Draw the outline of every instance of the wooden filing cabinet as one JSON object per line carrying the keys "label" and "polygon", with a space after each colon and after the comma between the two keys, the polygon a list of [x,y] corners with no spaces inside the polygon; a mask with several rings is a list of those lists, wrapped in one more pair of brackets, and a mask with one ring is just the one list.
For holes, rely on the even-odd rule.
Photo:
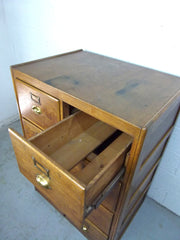
{"label": "wooden filing cabinet", "polygon": [[[24,136],[9,128],[10,135],[20,171],[51,204],[74,224],[89,240],[116,240],[120,238],[140,206],[148,190],[173,127],[179,110],[180,97],[179,93],[180,87],[180,78],[167,74],[89,52],[80,50],[14,66],[11,69]],[[72,109],[79,110],[72,114]]]}

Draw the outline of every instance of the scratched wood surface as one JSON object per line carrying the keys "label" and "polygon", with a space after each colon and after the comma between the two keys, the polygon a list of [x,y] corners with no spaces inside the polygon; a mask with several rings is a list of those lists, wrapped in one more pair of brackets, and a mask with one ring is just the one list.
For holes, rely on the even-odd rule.
{"label": "scratched wood surface", "polygon": [[145,126],[162,107],[177,93],[180,88],[180,78],[157,71],[107,57],[89,52],[85,51],[81,51],[65,55],[49,58],[39,61],[32,62],[15,66],[16,69],[47,83],[48,84],[82,100],[121,118],[139,127]]}

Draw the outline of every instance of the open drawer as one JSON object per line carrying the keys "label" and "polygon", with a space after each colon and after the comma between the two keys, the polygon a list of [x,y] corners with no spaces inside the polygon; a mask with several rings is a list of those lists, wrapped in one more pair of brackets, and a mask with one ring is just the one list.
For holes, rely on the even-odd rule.
{"label": "open drawer", "polygon": [[58,123],[29,140],[27,140],[10,128],[9,131],[15,153],[21,173],[30,180],[41,193],[62,213],[75,225],[80,228],[83,224],[83,222],[87,215],[102,202],[115,183],[121,178],[124,172],[124,160],[132,142],[132,138],[126,134],[121,132],[106,124],[82,112],[78,112]]}

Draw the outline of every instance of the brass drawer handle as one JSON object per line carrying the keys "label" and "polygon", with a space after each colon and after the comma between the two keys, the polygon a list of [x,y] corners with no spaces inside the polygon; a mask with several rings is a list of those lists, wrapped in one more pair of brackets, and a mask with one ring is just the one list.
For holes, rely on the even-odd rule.
{"label": "brass drawer handle", "polygon": [[83,225],[82,230],[85,232],[87,232],[88,228],[86,225]]}
{"label": "brass drawer handle", "polygon": [[30,93],[31,97],[32,100],[37,103],[40,104],[40,97],[32,93]]}
{"label": "brass drawer handle", "polygon": [[41,114],[41,108],[37,106],[32,106],[32,111],[36,114]]}
{"label": "brass drawer handle", "polygon": [[36,176],[36,180],[41,186],[45,188],[49,188],[49,179],[46,175],[42,174],[43,175],[38,175]]}

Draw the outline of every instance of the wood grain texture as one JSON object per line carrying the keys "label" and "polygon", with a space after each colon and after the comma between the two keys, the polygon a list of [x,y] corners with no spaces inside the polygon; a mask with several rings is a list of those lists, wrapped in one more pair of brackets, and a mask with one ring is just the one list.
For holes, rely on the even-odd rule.
{"label": "wood grain texture", "polygon": [[29,139],[30,138],[36,135],[42,131],[42,130],[35,125],[23,118],[22,121],[23,126],[24,130],[25,138]]}
{"label": "wood grain texture", "polygon": [[33,86],[39,89],[40,89],[44,92],[47,92],[48,94],[53,96],[70,105],[106,123],[116,128],[121,130],[126,133],[132,136],[139,134],[140,130],[140,128],[127,121],[112,114],[91,104],[80,99],[52,86],[45,83],[31,76],[21,72],[18,70],[14,68],[12,68],[13,77],[14,79],[18,78],[21,79],[30,85],[31,85],[33,81]]}
{"label": "wood grain texture", "polygon": [[[125,134],[120,136],[107,147],[109,148],[107,148],[96,157],[81,171],[76,175],[76,177],[86,184],[90,183],[99,173],[99,172],[103,170],[103,168],[106,168],[108,164],[112,164],[112,159],[116,159],[120,157],[124,151],[128,148],[131,142],[131,138]],[[119,158],[119,165],[122,166],[124,162],[124,161],[123,157],[121,162]],[[129,137],[129,143],[128,140],[127,140]],[[124,143],[124,147],[123,145]],[[124,148],[125,145],[125,149]]]}
{"label": "wood grain texture", "polygon": [[82,231],[82,232],[85,236],[87,239],[92,240],[107,240],[108,238],[108,236],[102,232],[99,228],[90,221],[87,219],[86,218],[84,226],[85,225],[87,227],[87,231],[85,232]]}
{"label": "wood grain texture", "polygon": [[[40,140],[45,138],[50,144],[50,138],[58,140],[57,146],[63,147],[64,142],[71,141],[77,134],[86,132],[84,141],[88,142],[88,147],[91,146],[91,142],[97,141],[96,146],[102,143],[102,141],[115,131],[112,127],[102,124],[95,120],[95,124],[93,119],[84,113],[78,112],[59,123],[27,141],[13,130],[9,130],[18,164],[21,172],[34,184],[37,189],[39,189],[39,185],[36,181],[36,177],[39,171],[44,173],[44,169],[49,169],[50,173],[49,179],[50,181],[50,189],[43,189],[40,186],[40,190],[43,195],[47,195],[47,199],[53,203],[60,211],[67,215],[75,225],[79,227],[82,225],[86,208],[91,205],[95,198],[99,196],[106,186],[116,175],[123,165],[125,157],[124,157],[132,141],[131,137],[124,133],[122,134],[109,145],[97,156],[93,154],[88,156],[91,160],[89,164],[91,171],[88,171],[92,174],[87,182],[74,177],[70,173],[66,171],[68,168],[59,162],[59,159],[54,159],[42,152],[43,150],[31,143],[33,142],[40,146],[44,146]],[[71,128],[68,137],[65,139],[61,137],[65,134],[64,133],[59,126],[67,124],[69,127],[69,122],[79,126],[79,130],[77,127]],[[69,151],[73,156],[77,156],[78,162],[81,160],[82,156],[76,155],[77,150],[70,143],[71,147]],[[102,159],[100,168],[91,168],[93,162],[97,163]],[[80,141],[82,148],[78,149],[81,155],[86,150],[82,142]],[[39,164],[34,165],[33,162],[34,157]],[[87,125],[85,122],[90,124],[89,132],[87,130]],[[89,141],[87,141],[89,133],[91,137]],[[96,125],[96,129],[90,129]],[[70,157],[70,164],[72,167],[72,162]],[[62,156],[66,155],[66,151],[65,151]],[[54,127],[57,131],[52,131]],[[72,196],[69,192],[73,192]],[[103,160],[106,156],[106,161]],[[87,175],[86,172],[82,175]],[[93,155],[95,158],[91,159]],[[23,156],[26,156],[24,160]]]}
{"label": "wood grain texture", "polygon": [[[40,128],[45,129],[50,126],[56,123],[60,120],[59,104],[59,100],[27,84],[22,82],[22,81],[16,79],[15,83],[16,85],[17,90],[18,98],[21,114],[30,121],[37,125]],[[33,106],[39,107],[41,109],[41,113],[40,114],[36,114],[32,109]]]}
{"label": "wood grain texture", "polygon": [[[46,130],[41,134],[31,140],[36,146],[43,150],[62,167],[67,170],[71,170],[72,167],[79,162],[93,150],[96,146],[100,144],[110,135],[115,131],[115,129],[90,117],[82,112],[78,112],[73,115],[47,130]],[[75,175],[78,180],[87,186],[86,191],[86,206],[90,206],[92,202],[101,192],[112,179],[116,175],[123,165],[126,153],[132,142],[132,138],[126,134],[124,132],[106,148],[85,167]]]}
{"label": "wood grain texture", "polygon": [[107,235],[109,234],[109,231],[111,226],[111,222],[113,217],[113,213],[112,213],[105,208],[104,209],[103,205],[100,205],[97,209],[93,210],[87,218],[90,221],[96,226],[103,232]]}
{"label": "wood grain texture", "polygon": [[[18,100],[22,116],[26,118],[40,128],[45,129],[50,126],[56,123],[60,120],[59,103],[60,105],[59,100],[25,83],[21,81],[16,79],[15,83],[17,91],[18,96]],[[38,107],[40,108],[41,112],[40,114],[36,114],[32,109],[33,106]]]}
{"label": "wood grain texture", "polygon": [[135,169],[138,162],[138,159],[141,149],[146,133],[146,129],[143,128],[138,136],[135,136],[137,137],[133,139],[133,141],[130,152],[128,153],[128,157],[125,161],[126,165],[126,171],[122,181],[121,193],[119,196],[118,202],[114,216],[113,220],[109,237],[110,240],[115,240],[119,239],[119,234],[121,231],[121,227],[123,219],[123,213],[125,210],[127,206],[128,202],[127,202],[129,191],[134,174]]}
{"label": "wood grain texture", "polygon": [[[179,102],[175,101],[164,111],[163,111],[161,115],[158,115],[158,118],[148,126],[147,133],[145,137],[142,141],[140,146],[137,150],[141,156],[137,158],[137,162],[135,168],[132,168],[133,177],[129,186],[126,186],[127,192],[126,200],[121,208],[121,212],[119,220],[117,221],[118,225],[112,225],[118,227],[112,233],[114,232],[114,235],[112,234],[110,239],[119,239],[119,237],[123,231],[122,221],[123,221],[125,213],[128,207],[128,203],[132,195],[136,189],[142,182],[144,178],[155,162],[156,162],[163,152],[165,146],[168,138],[172,130],[173,126],[172,126],[175,120],[177,114]],[[141,158],[142,151],[141,147],[149,151],[143,156],[147,158]],[[129,161],[128,165],[131,163]],[[144,162],[144,165],[141,164]]]}
{"label": "wood grain texture", "polygon": [[121,183],[119,181],[112,190],[105,199],[102,203],[103,206],[113,213],[115,212],[117,204],[119,197],[121,187]]}
{"label": "wood grain texture", "polygon": [[147,187],[149,184],[149,187],[153,176],[160,161],[160,159],[158,159],[150,170],[141,181],[138,182],[139,185],[136,185],[135,191],[133,193],[130,198],[130,200],[128,204],[128,206],[124,214],[126,216],[129,211],[137,200]]}
{"label": "wood grain texture", "polygon": [[[118,240],[132,219],[144,198],[153,176],[160,157],[173,127],[180,104],[180,78],[175,76],[96,54],[85,51],[78,51],[14,66],[11,68],[14,81],[18,78],[23,80],[28,86],[33,84],[33,87],[50,96],[54,96],[59,102],[58,110],[60,114],[59,121],[69,114],[74,107],[84,112],[68,118],[41,133],[31,138],[29,143],[22,139],[23,145],[15,143],[21,153],[29,146],[35,150],[36,155],[43,157],[43,163],[50,161],[56,171],[64,175],[68,180],[64,181],[68,188],[68,182],[72,181],[71,189],[67,190],[69,195],[74,191],[73,198],[77,198],[74,203],[65,196],[65,200],[70,203],[71,212],[61,206],[66,203],[59,198],[59,188],[57,196],[48,194],[43,190],[46,197],[56,205],[60,212],[67,211],[69,219],[82,231],[82,221],[85,208],[89,206],[96,197],[100,195],[104,188],[125,163],[126,170],[121,183],[121,190],[118,184],[117,189],[110,192],[108,197],[101,203],[101,209],[109,211],[113,215],[109,230],[105,217],[107,212],[100,214],[91,213],[91,221],[86,219],[83,223],[88,224],[88,231],[83,235],[92,240]],[[113,158],[113,150],[109,147],[99,154],[92,153],[87,156],[89,145],[82,147],[75,142],[76,147],[69,148],[74,139],[79,141],[79,137],[101,121],[103,125],[108,124],[109,129],[115,128],[121,130],[132,142],[128,156],[125,161],[128,146],[118,158]],[[77,161],[68,164],[73,168],[68,171],[55,161],[60,155],[66,156],[73,159],[73,155],[77,155]],[[70,145],[61,153],[57,152],[66,145]],[[15,85],[16,96],[18,101],[18,90]],[[24,173],[28,175],[28,170],[21,168]],[[23,113],[19,107],[21,120]],[[121,150],[121,144],[119,144],[119,152],[115,150],[119,154]],[[95,135],[101,127],[96,128]],[[54,160],[49,157],[55,155]],[[101,163],[104,167],[100,171]],[[79,186],[83,187],[83,191],[80,190]],[[59,182],[55,187],[60,187]],[[106,134],[107,129],[102,132]],[[23,160],[21,164],[26,164]]]}
{"label": "wood grain texture", "polygon": [[132,141],[131,137],[125,134],[121,134],[119,138],[115,140],[112,144],[99,155],[99,158],[109,158],[109,162],[105,166],[105,167],[101,169],[87,185],[86,204],[89,205],[89,203],[93,201],[98,195],[106,186],[116,175],[119,172],[123,165],[125,158],[127,152],[130,146]]}
{"label": "wood grain texture", "polygon": [[66,169],[69,170],[75,166],[78,162],[84,158],[91,152],[107,138],[115,132],[117,130],[110,126],[99,121],[98,120],[95,124],[82,133],[60,148],[59,148],[50,156],[54,159]]}
{"label": "wood grain texture", "polygon": [[138,186],[139,185],[140,185],[145,177],[152,168],[154,165],[160,158],[162,156],[163,150],[165,146],[169,136],[172,131],[172,127],[165,135],[161,140],[156,146],[151,153],[147,159],[145,159],[145,161],[137,171],[136,169],[136,174],[133,179],[131,185],[129,192],[130,198],[136,190]]}
{"label": "wood grain texture", "polygon": [[18,70],[24,73],[42,81],[75,97],[93,105],[125,120],[137,126],[142,127],[165,105],[170,98],[177,93],[180,88],[180,83],[179,78],[174,76],[157,71],[121,61],[85,51],[81,51],[74,54],[69,54],[62,56],[58,56],[30,63],[25,64],[21,66],[13,66]]}
{"label": "wood grain texture", "polygon": [[[24,138],[11,129],[9,131],[15,153],[19,168],[22,174],[38,189],[55,205],[57,209],[67,216],[78,228],[81,228],[83,220],[84,213],[84,209],[83,205],[85,196],[85,190],[84,186],[80,184],[80,183],[67,173],[65,169],[61,169],[53,160],[49,158],[33,145]],[[36,166],[35,168],[32,157],[36,159],[37,162],[49,170],[50,185],[50,189],[44,188],[37,183],[36,178],[37,174],[43,174]]]}
{"label": "wood grain texture", "polygon": [[151,168],[155,161],[162,155],[163,151],[164,148],[173,130],[174,126],[172,126],[165,134],[163,137],[157,144],[148,156],[148,157],[144,159],[144,160],[141,164],[141,165],[140,169],[144,171],[145,168]]}
{"label": "wood grain texture", "polygon": [[[78,112],[73,115],[72,115],[46,130],[44,132],[33,139],[30,141],[34,144],[44,152],[48,155],[52,154],[58,149],[69,142],[78,135],[82,134],[85,131],[98,121],[94,118],[82,112]],[[59,136],[57,133],[60,133],[60,138]]]}
{"label": "wood grain texture", "polygon": [[[162,112],[162,114],[154,121],[147,127],[147,133],[142,149],[140,156],[139,163],[144,160],[145,160],[152,150],[158,143],[162,138],[164,135],[174,124],[179,107],[180,102],[176,99],[166,110],[167,111]],[[155,133],[159,132],[158,133],[158,134]]]}
{"label": "wood grain texture", "polygon": [[127,216],[124,221],[123,224],[119,230],[118,234],[119,236],[117,238],[118,240],[122,238],[121,237],[124,232],[130,223],[140,207],[143,202],[145,197],[146,191],[140,196],[140,197],[135,204],[128,215]]}

